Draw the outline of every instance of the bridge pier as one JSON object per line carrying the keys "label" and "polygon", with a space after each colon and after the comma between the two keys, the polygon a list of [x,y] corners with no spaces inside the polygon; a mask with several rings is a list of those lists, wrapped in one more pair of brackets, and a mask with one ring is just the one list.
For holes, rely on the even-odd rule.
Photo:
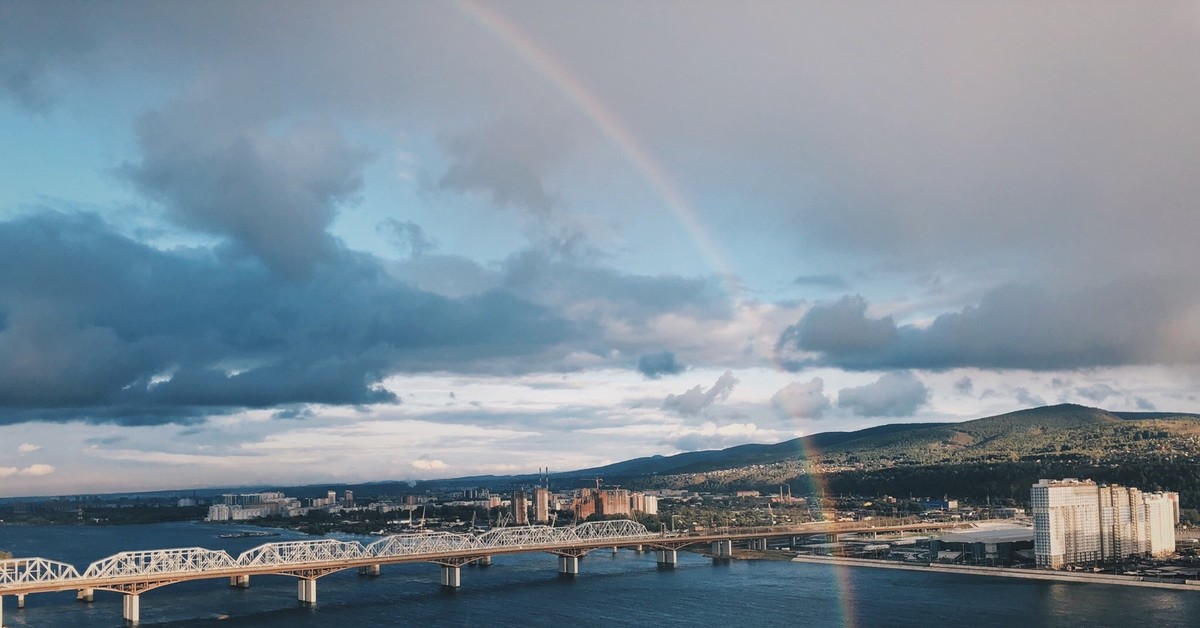
{"label": "bridge pier", "polygon": [[0,595],[0,628],[4,627],[3,626],[3,597],[4,596]]}
{"label": "bridge pier", "polygon": [[94,589],[89,588],[85,589],[81,589],[77,591],[77,601],[85,603],[90,603],[94,601]]}
{"label": "bridge pier", "polygon": [[640,554],[644,552],[645,551],[643,545],[639,544],[635,546],[635,551]]}
{"label": "bridge pier", "polygon": [[677,550],[671,549],[664,549],[656,551],[656,555],[658,566],[674,567],[677,562]]}
{"label": "bridge pier", "polygon": [[459,588],[461,585],[461,568],[457,566],[442,565],[441,570],[441,583],[443,587],[450,588]]}
{"label": "bridge pier", "polygon": [[377,577],[381,575],[381,565],[377,564],[365,566],[359,568],[358,573],[361,576]]}
{"label": "bridge pier", "polygon": [[138,594],[125,594],[123,597],[123,614],[125,621],[134,624],[140,623],[140,599]]}
{"label": "bridge pier", "polygon": [[250,587],[250,575],[236,575],[230,577],[229,584],[230,587],[246,589]]}
{"label": "bridge pier", "polygon": [[[25,600],[26,594],[17,594],[17,609],[25,609]],[[2,622],[0,622],[0,626],[2,626]]]}
{"label": "bridge pier", "polygon": [[617,555],[618,553],[618,548],[617,546],[613,546],[612,549],[612,553],[613,555]]}
{"label": "bridge pier", "polygon": [[579,558],[575,556],[559,555],[559,566],[558,571],[560,574],[573,575],[577,575],[579,572]]}
{"label": "bridge pier", "polygon": [[317,604],[317,579],[312,579],[302,578],[298,580],[298,600],[302,603],[313,605]]}
{"label": "bridge pier", "polygon": [[712,542],[711,553],[714,558],[730,558],[732,555],[732,540],[721,540]]}
{"label": "bridge pier", "polygon": [[489,566],[493,564],[493,559],[491,555],[487,555],[478,559],[475,564],[479,566]]}

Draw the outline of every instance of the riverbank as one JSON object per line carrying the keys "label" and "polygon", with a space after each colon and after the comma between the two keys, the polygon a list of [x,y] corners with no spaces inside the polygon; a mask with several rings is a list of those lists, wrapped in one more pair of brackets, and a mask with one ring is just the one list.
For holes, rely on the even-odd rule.
{"label": "riverbank", "polygon": [[1041,580],[1098,584],[1109,584],[1163,589],[1184,590],[1200,592],[1200,581],[1188,581],[1196,584],[1185,584],[1144,580],[1139,576],[1133,576],[1076,572],[1063,572],[1046,570],[957,565],[934,565],[902,563],[879,560],[816,556],[795,556],[791,562],[802,562],[832,564],[857,567],[864,567],[973,575]]}

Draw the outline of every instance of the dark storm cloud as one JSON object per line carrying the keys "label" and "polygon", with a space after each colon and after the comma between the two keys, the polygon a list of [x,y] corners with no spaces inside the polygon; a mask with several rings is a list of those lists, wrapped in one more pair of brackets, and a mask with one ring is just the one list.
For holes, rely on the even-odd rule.
{"label": "dark storm cloud", "polygon": [[95,216],[47,213],[0,223],[0,309],[8,313],[8,324],[0,333],[0,401],[5,421],[75,419],[134,423],[185,422],[231,409],[285,406],[300,403],[367,404],[396,402],[395,394],[377,386],[387,373],[421,369],[483,369],[494,360],[511,369],[513,357],[537,355],[579,335],[579,327],[510,294],[492,291],[455,300],[418,290],[393,280],[374,259],[337,249],[326,262],[316,265],[306,281],[280,280],[252,259],[222,257],[204,249],[158,250],[115,234]]}
{"label": "dark storm cloud", "polygon": [[148,196],[160,201],[183,226],[226,237],[264,261],[272,270],[291,277],[307,274],[315,263],[328,258],[334,251],[334,244],[327,230],[336,215],[338,205],[351,199],[363,187],[362,172],[370,154],[348,144],[334,128],[312,124],[294,126],[280,133],[261,130],[237,131],[224,138],[206,126],[194,127],[191,114],[179,115],[171,107],[164,113],[146,114],[136,127],[142,159],[122,169]]}
{"label": "dark storm cloud", "polygon": [[898,337],[897,328],[891,317],[873,319],[866,316],[867,303],[862,296],[847,296],[832,304],[818,305],[809,310],[797,324],[788,328],[781,337],[780,345],[794,345],[803,350],[841,356],[873,356],[893,345]]}
{"label": "dark storm cloud", "polygon": [[[940,315],[927,327],[896,324],[891,317],[873,318],[866,314],[866,304],[860,296],[846,297],[834,303],[815,306],[781,335],[778,346],[782,361],[791,369],[813,364],[826,364],[853,370],[901,368],[938,369],[965,367],[1047,370],[1152,363],[1158,361],[1200,361],[1200,357],[1185,347],[1173,347],[1165,340],[1178,332],[1178,321],[1187,316],[1197,292],[1191,279],[1165,280],[1119,281],[1087,290],[1053,294],[1029,286],[1004,285],[986,294],[978,306]],[[796,350],[816,354],[816,358],[790,355]]]}
{"label": "dark storm cloud", "polygon": [[838,407],[848,409],[860,416],[869,417],[891,417],[910,416],[928,400],[929,393],[925,384],[911,372],[901,371],[883,374],[876,382],[861,386],[842,389],[838,394]]}
{"label": "dark storm cloud", "polygon": [[640,357],[637,364],[637,370],[650,379],[657,379],[664,375],[675,375],[684,371],[686,366],[679,362],[672,351],[662,351],[655,353],[647,354]]}

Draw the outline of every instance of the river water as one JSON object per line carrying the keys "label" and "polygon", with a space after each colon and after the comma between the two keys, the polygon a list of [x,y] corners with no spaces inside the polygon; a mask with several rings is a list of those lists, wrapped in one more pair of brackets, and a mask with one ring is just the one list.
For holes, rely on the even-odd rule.
{"label": "river water", "polygon": [[[405,626],[804,626],[808,627],[941,626],[1200,626],[1200,592],[1026,580],[771,561],[715,561],[682,551],[675,569],[659,569],[652,554],[622,550],[614,556],[610,550],[597,551],[582,560],[578,577],[558,576],[555,555],[531,554],[497,557],[491,567],[463,567],[461,589],[446,592],[439,586],[440,567],[430,564],[387,565],[379,578],[360,577],[353,569],[319,579],[317,606],[308,608],[297,603],[295,578],[255,575],[249,589],[233,589],[223,580],[182,583],[150,591],[141,595],[141,625],[181,627]],[[227,550],[234,555],[263,542],[311,538],[285,531],[273,538],[221,539],[217,535],[243,529],[199,522],[107,527],[0,526],[0,547],[20,556],[40,556],[72,563],[82,570],[90,562],[123,550],[197,546]],[[12,596],[4,597],[4,624],[8,627],[123,627],[121,596],[99,590],[92,605],[75,601],[73,592],[31,595],[21,611]]]}

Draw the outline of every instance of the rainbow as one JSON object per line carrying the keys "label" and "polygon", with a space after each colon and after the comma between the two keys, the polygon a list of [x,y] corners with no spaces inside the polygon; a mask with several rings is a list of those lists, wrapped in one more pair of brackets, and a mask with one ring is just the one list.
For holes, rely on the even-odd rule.
{"label": "rainbow", "polygon": [[[557,59],[503,15],[473,0],[459,0],[457,6],[464,15],[499,42],[519,56],[526,64],[549,82],[609,140],[616,146],[626,160],[652,187],[689,236],[730,295],[736,298],[740,290],[731,266],[723,252],[701,222],[697,214],[665,171],[629,130],[627,126]],[[852,628],[856,626],[854,595],[849,568],[842,565],[831,565],[843,625]],[[812,463],[821,453],[813,446],[800,439],[799,444],[814,494],[825,495],[825,480]]]}
{"label": "rainbow", "polygon": [[590,120],[597,129],[616,146],[629,164],[644,177],[687,233],[707,263],[717,275],[729,295],[736,296],[739,291],[736,275],[723,252],[701,222],[697,214],[664,170],[628,129],[626,125],[559,61],[503,15],[472,0],[461,0],[456,4],[467,17],[501,43],[518,55],[525,63],[548,81],[569,101]]}

